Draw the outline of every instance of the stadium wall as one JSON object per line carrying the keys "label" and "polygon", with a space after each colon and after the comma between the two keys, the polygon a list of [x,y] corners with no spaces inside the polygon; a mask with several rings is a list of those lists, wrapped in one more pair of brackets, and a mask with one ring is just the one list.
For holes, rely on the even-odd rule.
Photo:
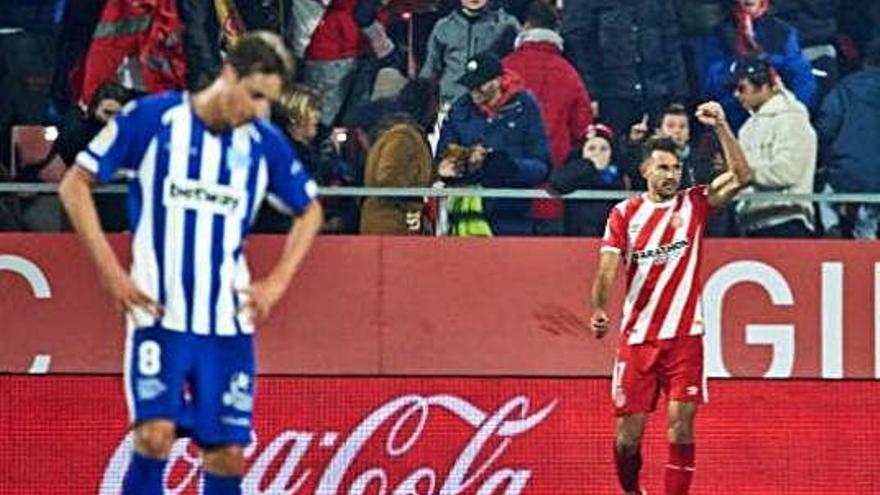
{"label": "stadium wall", "polygon": [[[586,302],[598,246],[594,240],[495,239],[411,239],[330,237],[321,239],[286,298],[259,332],[260,378],[254,442],[249,447],[245,494],[474,494],[599,495],[617,493],[610,456],[612,423],[607,375],[615,341],[594,341],[585,334]],[[726,241],[707,241],[704,271],[708,369],[717,379],[710,384],[710,404],[699,413],[697,476],[692,494],[880,494],[880,462],[876,441],[880,426],[880,386],[876,353],[880,267],[876,243],[820,241]],[[123,328],[82,250],[70,235],[0,235],[0,314],[4,323],[0,351],[0,494],[116,494],[131,452],[119,370]],[[165,478],[166,494],[198,494],[198,461],[191,443],[178,440]],[[666,451],[662,414],[652,420],[646,440],[645,486],[659,494]],[[258,274],[266,271],[278,253],[280,238],[256,238],[247,249]],[[121,256],[127,256],[125,236],[111,239]]]}
{"label": "stadium wall", "polygon": [[[616,339],[594,340],[585,333],[587,300],[598,249],[596,240],[542,239],[470,239],[323,237],[269,321],[258,330],[259,372],[273,374],[330,375],[608,376]],[[880,376],[880,245],[873,242],[844,241],[708,240],[703,271],[708,372],[714,377],[874,378]],[[99,284],[89,260],[72,235],[0,235],[0,313],[3,317],[3,344],[0,348],[0,371],[120,373],[124,326]],[[257,237],[247,250],[257,275],[269,269],[280,249],[280,237]],[[125,237],[112,238],[122,257],[128,257]]]}

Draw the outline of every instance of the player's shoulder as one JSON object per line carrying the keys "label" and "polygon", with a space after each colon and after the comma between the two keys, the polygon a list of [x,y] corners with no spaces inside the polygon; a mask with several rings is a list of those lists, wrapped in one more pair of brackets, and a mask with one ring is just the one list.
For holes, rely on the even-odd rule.
{"label": "player's shoulder", "polygon": [[619,201],[614,205],[610,211],[610,215],[618,214],[624,218],[629,218],[645,201],[643,194],[639,194]]}
{"label": "player's shoulder", "polygon": [[680,191],[678,193],[682,198],[686,198],[692,202],[703,202],[708,201],[709,191],[709,186],[702,184],[693,186],[692,186]]}
{"label": "player's shoulder", "polygon": [[253,121],[248,125],[253,138],[258,142],[264,146],[290,145],[287,137],[281,129],[269,120],[260,118]]}
{"label": "player's shoulder", "polygon": [[179,91],[169,91],[165,92],[153,94],[132,100],[121,109],[120,115],[140,124],[145,124],[151,122],[158,122],[168,109],[181,105],[184,101],[184,94]]}

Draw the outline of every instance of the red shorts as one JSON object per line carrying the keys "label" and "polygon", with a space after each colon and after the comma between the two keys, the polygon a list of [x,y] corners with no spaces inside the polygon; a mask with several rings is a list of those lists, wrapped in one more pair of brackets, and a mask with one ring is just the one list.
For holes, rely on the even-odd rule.
{"label": "red shorts", "polygon": [[706,383],[703,371],[703,339],[701,335],[653,341],[635,345],[629,345],[622,339],[615,361],[612,377],[612,399],[617,416],[654,411],[661,391],[671,400],[701,403],[706,400]]}

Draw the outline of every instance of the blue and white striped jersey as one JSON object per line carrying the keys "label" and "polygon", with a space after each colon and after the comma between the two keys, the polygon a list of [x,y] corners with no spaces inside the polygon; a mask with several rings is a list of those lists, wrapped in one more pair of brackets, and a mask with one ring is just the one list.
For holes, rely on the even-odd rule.
{"label": "blue and white striped jersey", "polygon": [[158,319],[141,310],[136,311],[129,324],[137,327],[160,326],[170,330],[206,335],[230,336],[253,333],[253,326],[244,315],[238,313],[239,299],[238,290],[249,286],[250,276],[243,252],[244,240],[261,202],[267,194],[292,211],[302,211],[316,198],[317,188],[283,135],[272,124],[261,120],[213,134],[195,114],[186,93],[169,92],[140,99],[127,105],[91,142],[77,157],[77,162],[104,183],[120,171],[128,172],[133,179],[129,187],[129,209],[133,237],[131,274],[138,286],[165,307],[164,315]]}

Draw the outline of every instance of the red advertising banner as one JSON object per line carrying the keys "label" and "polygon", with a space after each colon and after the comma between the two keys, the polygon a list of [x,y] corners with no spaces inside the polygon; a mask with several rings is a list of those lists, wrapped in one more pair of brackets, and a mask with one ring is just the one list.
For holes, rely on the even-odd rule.
{"label": "red advertising banner", "polygon": [[[261,377],[256,406],[255,439],[248,449],[244,493],[252,495],[384,495],[388,494],[449,495],[609,495],[618,493],[611,457],[613,431],[607,378],[401,378]],[[877,419],[880,415],[880,383],[874,381],[750,380],[733,379],[711,382],[710,403],[701,410],[697,428],[697,468],[692,495],[777,495],[864,495],[880,493],[880,461],[876,443]],[[0,495],[117,495],[130,455],[121,381],[118,377],[0,375],[0,427],[4,433],[0,457]],[[166,495],[196,495],[199,482],[199,456],[186,439],[176,442],[165,476]],[[650,422],[644,445],[643,482],[649,493],[660,493],[667,449],[662,413]]]}
{"label": "red advertising banner", "polygon": [[[327,237],[320,239],[295,282],[270,319],[257,333],[260,372],[282,374],[608,376],[616,339],[594,340],[586,334],[587,300],[598,251],[595,239],[471,239]],[[880,243],[850,241],[708,240],[703,270],[707,368],[712,377],[872,378],[880,376]],[[4,323],[0,371],[117,373],[121,368],[123,325],[100,286],[90,262],[72,235],[4,234],[0,236],[0,314]],[[264,273],[277,257],[283,239],[276,237],[256,237],[247,249],[256,274]],[[112,239],[121,254],[127,252],[125,236]]]}

